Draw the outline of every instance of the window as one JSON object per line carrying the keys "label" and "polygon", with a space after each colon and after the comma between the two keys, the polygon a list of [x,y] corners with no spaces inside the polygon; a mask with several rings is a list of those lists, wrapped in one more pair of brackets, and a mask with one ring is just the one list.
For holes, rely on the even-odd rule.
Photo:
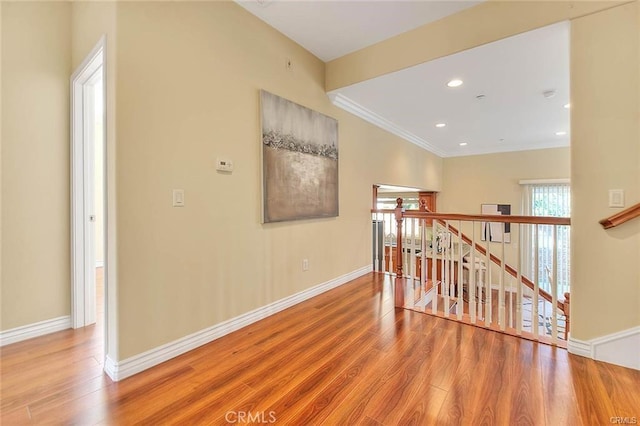
{"label": "window", "polygon": [[[538,216],[570,217],[570,186],[568,181],[520,181],[524,186],[523,212],[525,215]],[[536,247],[538,259],[538,279],[540,287],[546,291],[551,292],[553,264],[554,225],[537,225],[537,245],[536,241],[536,225],[527,225],[522,239],[524,274],[531,279],[535,279],[535,271]],[[558,296],[561,300],[565,292],[569,292],[570,276],[570,226],[557,226],[557,272]]]}

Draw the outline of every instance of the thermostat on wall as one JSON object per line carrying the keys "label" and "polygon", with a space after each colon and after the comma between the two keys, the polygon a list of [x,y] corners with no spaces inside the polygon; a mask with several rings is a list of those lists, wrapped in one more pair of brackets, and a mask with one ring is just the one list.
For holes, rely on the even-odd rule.
{"label": "thermostat on wall", "polygon": [[232,172],[233,170],[233,164],[232,160],[228,159],[223,159],[219,158],[217,159],[216,160],[216,170],[221,171],[228,172]]}

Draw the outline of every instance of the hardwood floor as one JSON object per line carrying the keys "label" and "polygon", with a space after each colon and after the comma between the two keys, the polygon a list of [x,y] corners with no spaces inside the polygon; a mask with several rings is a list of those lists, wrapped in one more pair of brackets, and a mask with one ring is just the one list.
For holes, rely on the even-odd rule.
{"label": "hardwood floor", "polygon": [[640,372],[567,354],[565,350],[411,311],[394,308],[391,281],[383,275],[372,273],[293,307],[165,363],[115,384],[102,373],[102,333],[94,326],[75,331],[69,330],[3,347],[0,360],[1,421],[2,425],[27,424],[182,424],[268,423],[305,425],[336,424],[403,425],[516,424],[541,425],[610,424],[610,417],[640,418]]}

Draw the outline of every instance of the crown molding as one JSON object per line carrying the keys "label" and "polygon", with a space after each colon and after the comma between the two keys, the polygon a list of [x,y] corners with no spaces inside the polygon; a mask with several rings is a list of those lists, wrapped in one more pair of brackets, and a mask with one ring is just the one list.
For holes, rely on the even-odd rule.
{"label": "crown molding", "polygon": [[371,111],[338,92],[329,92],[328,96],[333,104],[338,107],[368,122],[416,145],[441,157],[445,157],[449,156],[445,152],[434,146],[418,136],[405,130],[394,123]]}
{"label": "crown molding", "polygon": [[368,122],[443,158],[468,156],[534,150],[566,147],[570,146],[568,138],[559,140],[549,140],[536,143],[535,146],[517,145],[506,145],[498,147],[495,146],[476,148],[469,146],[462,148],[456,146],[447,151],[433,145],[422,138],[404,129],[376,113],[355,102],[348,97],[336,91],[328,92],[328,96],[334,105]]}

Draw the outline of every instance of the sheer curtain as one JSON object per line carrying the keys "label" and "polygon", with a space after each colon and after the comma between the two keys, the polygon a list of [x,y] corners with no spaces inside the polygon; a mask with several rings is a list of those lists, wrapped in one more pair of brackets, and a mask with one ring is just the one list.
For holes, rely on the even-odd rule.
{"label": "sheer curtain", "polygon": [[[546,181],[530,182],[522,181],[524,192],[522,214],[536,216],[570,217],[570,186],[568,182]],[[523,273],[531,279],[535,279],[535,254],[537,247],[538,261],[538,279],[540,287],[547,291],[550,291],[553,267],[553,225],[537,225],[537,246],[536,244],[536,225],[524,225],[522,242],[523,264]],[[570,275],[570,226],[557,226],[557,275],[555,279],[558,284],[558,295],[561,299],[564,293],[569,291]]]}

